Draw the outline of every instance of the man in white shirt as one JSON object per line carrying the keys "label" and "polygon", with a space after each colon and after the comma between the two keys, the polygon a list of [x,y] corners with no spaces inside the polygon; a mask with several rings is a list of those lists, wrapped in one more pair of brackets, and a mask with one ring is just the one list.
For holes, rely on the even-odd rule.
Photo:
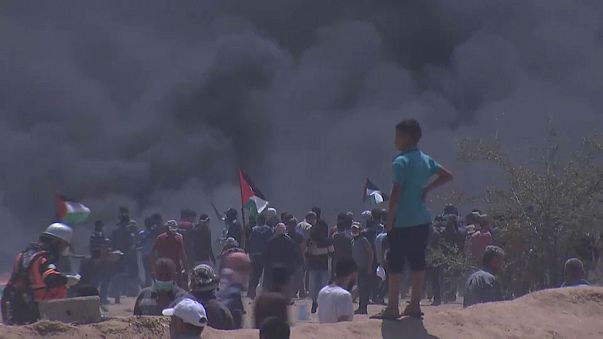
{"label": "man in white shirt", "polygon": [[345,321],[353,321],[354,307],[350,291],[354,285],[357,277],[357,267],[353,260],[347,260],[337,261],[335,271],[335,282],[322,288],[318,296],[318,315],[320,323],[333,323]]}

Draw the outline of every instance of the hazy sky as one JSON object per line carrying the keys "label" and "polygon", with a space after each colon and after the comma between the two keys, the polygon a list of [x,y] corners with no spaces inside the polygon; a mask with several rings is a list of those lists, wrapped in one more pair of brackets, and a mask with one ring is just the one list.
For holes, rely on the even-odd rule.
{"label": "hazy sky", "polygon": [[529,146],[541,141],[547,118],[552,117],[569,142],[602,127],[603,99],[603,3],[599,1],[498,1],[492,0],[434,1],[284,0],[146,1],[4,1],[0,7],[0,186],[0,213],[4,250],[11,255],[53,220],[53,192],[58,191],[87,203],[110,225],[118,204],[128,204],[136,217],[157,211],[174,218],[181,206],[207,212],[211,198],[222,208],[239,205],[237,167],[243,167],[275,206],[299,214],[318,203],[331,217],[342,209],[361,210],[362,186],[367,175],[385,189],[389,189],[394,125],[403,118],[416,117],[424,126],[423,148],[457,174],[456,188],[477,191],[493,176],[482,169],[456,162],[455,141],[466,136],[492,136],[497,131],[513,154],[524,155]]}

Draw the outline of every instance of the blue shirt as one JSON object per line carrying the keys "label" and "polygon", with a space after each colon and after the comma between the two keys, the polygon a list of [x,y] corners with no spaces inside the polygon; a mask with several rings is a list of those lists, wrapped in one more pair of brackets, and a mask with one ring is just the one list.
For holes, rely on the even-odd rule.
{"label": "blue shirt", "polygon": [[393,182],[401,185],[401,190],[396,211],[396,218],[394,224],[394,228],[403,228],[427,224],[431,222],[431,216],[422,198],[423,192],[431,177],[437,173],[441,166],[428,155],[415,148],[413,148],[402,153],[395,158],[392,165],[393,171]]}

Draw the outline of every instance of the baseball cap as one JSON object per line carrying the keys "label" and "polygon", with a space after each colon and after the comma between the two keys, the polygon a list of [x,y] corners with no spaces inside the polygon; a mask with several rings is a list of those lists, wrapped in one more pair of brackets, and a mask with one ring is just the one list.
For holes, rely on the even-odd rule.
{"label": "baseball cap", "polygon": [[186,323],[198,327],[204,327],[207,323],[207,317],[206,312],[203,306],[199,303],[190,299],[184,298],[177,304],[172,308],[164,309],[161,313],[165,316],[174,316],[180,319]]}

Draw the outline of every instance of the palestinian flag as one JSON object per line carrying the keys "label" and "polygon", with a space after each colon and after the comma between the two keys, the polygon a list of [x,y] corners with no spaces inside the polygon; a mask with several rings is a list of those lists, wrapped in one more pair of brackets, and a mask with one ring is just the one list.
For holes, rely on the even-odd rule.
{"label": "palestinian flag", "polygon": [[367,178],[364,190],[363,198],[363,202],[366,202],[368,200],[372,201],[375,204],[380,204],[388,200],[388,199],[387,195],[382,192],[375,184],[371,182],[371,180]]}
{"label": "palestinian flag", "polygon": [[56,194],[55,197],[57,216],[58,220],[67,224],[75,224],[84,222],[90,214],[90,209],[81,203],[72,201],[59,194]]}
{"label": "palestinian flag", "polygon": [[241,195],[242,203],[243,207],[249,209],[251,214],[254,215],[261,213],[267,207],[269,203],[264,196],[259,190],[251,181],[244,171],[239,170],[240,183]]}

